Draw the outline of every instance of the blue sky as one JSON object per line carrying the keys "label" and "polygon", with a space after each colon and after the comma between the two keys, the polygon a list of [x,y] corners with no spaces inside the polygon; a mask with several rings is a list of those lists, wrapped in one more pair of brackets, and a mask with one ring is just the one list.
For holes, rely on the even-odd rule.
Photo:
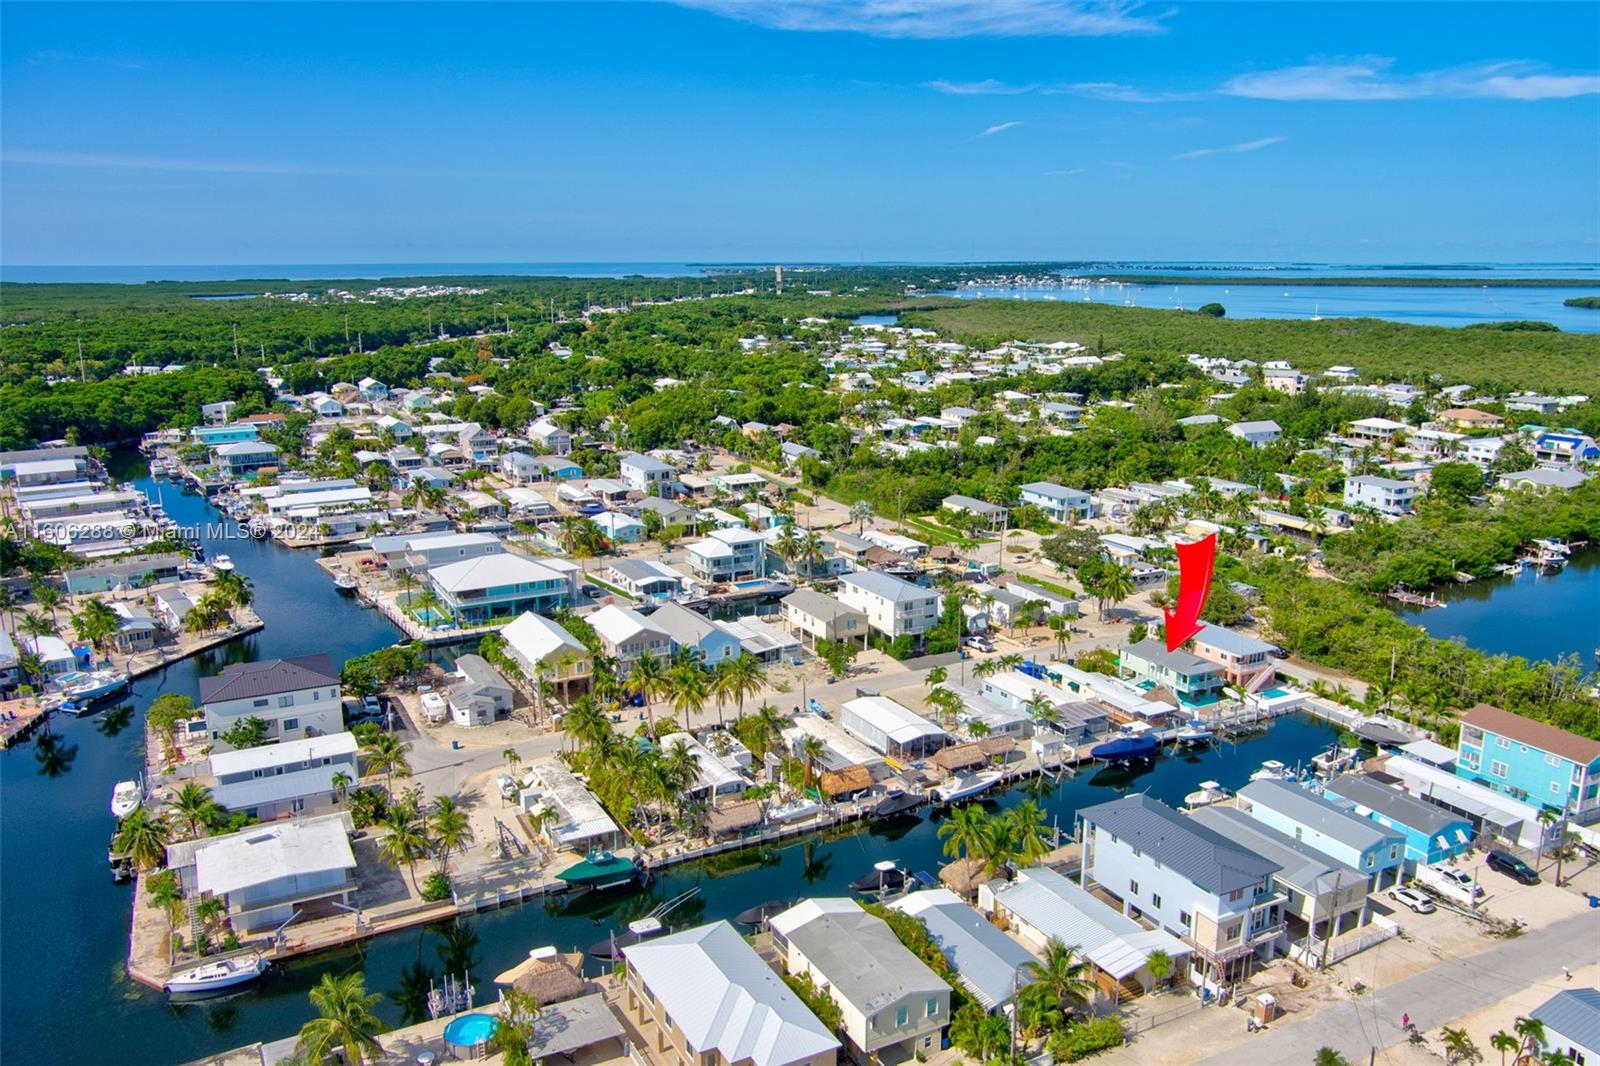
{"label": "blue sky", "polygon": [[553,5],[23,4],[0,5],[0,262],[12,264],[1176,258],[1396,261],[1595,261],[1600,246],[1600,4],[1094,5],[1047,0],[917,3],[906,0],[693,0],[687,3]]}

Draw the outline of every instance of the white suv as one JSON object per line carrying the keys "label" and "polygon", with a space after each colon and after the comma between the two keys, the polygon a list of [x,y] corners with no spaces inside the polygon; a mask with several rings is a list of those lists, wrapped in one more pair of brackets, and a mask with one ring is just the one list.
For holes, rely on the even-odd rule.
{"label": "white suv", "polygon": [[1390,898],[1406,906],[1416,913],[1421,914],[1433,913],[1436,908],[1431,898],[1423,892],[1412,888],[1398,887],[1388,891]]}

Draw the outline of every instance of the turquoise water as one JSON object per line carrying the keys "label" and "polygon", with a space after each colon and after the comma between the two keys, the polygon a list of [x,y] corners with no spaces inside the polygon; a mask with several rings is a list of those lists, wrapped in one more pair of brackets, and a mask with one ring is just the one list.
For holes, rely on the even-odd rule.
{"label": "turquoise water", "polygon": [[445,1026],[443,1035],[446,1042],[452,1045],[469,1047],[488,1040],[498,1027],[497,1019],[487,1014],[472,1013],[457,1018]]}
{"label": "turquoise water", "polygon": [[1270,698],[1280,698],[1289,695],[1288,691],[1279,687],[1275,687],[1266,690],[1261,694],[1265,697]]}

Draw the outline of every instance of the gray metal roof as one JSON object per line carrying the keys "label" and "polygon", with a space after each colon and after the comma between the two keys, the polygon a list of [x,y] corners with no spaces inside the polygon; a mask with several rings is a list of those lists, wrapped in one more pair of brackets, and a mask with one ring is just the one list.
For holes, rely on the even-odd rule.
{"label": "gray metal roof", "polygon": [[948,991],[948,984],[903,945],[885,921],[861,909],[853,900],[826,899],[805,901],[784,914],[801,922],[782,932],[831,986],[835,994],[868,1015],[907,996]]}
{"label": "gray metal roof", "polygon": [[1132,645],[1127,649],[1128,653],[1153,664],[1163,665],[1181,675],[1188,676],[1196,674],[1220,672],[1221,668],[1218,664],[1182,650],[1169,652],[1161,641],[1148,639]]}
{"label": "gray metal roof", "polygon": [[1275,646],[1250,636],[1216,624],[1205,624],[1195,638],[1197,644],[1215,648],[1221,651],[1238,656],[1246,656],[1271,652]]}
{"label": "gray metal roof", "polygon": [[891,602],[920,600],[939,596],[936,591],[924,588],[891,575],[873,571],[855,571],[840,576],[841,584],[850,585]]}
{"label": "gray metal roof", "polygon": [[1141,793],[1080,810],[1079,817],[1109,832],[1187,878],[1197,886],[1217,895],[1249,887],[1281,869],[1280,865],[1232,841],[1212,829],[1199,824],[1150,797]]}
{"label": "gray metal roof", "polygon": [[1033,981],[1027,966],[1035,960],[1031,953],[1006,935],[948,889],[939,888],[916,892],[891,904],[892,908],[921,919],[962,983],[987,1011],[1012,999],[1014,990]]}
{"label": "gray metal roof", "polygon": [[1186,944],[1161,929],[1148,930],[1064,876],[1045,867],[1033,867],[1023,871],[1016,882],[999,889],[996,898],[1001,906],[1046,936],[1080,948],[1081,954],[1096,966],[1120,980],[1144,967],[1151,953],[1161,949],[1175,961],[1193,953]]}
{"label": "gray metal roof", "polygon": [[199,679],[200,702],[204,704],[273,695],[338,684],[338,675],[327,653],[317,653],[311,655],[229,665],[218,675]]}
{"label": "gray metal roof", "polygon": [[1251,782],[1237,793],[1241,799],[1273,810],[1348,846],[1360,851],[1403,840],[1402,835],[1343,809],[1324,797],[1315,795],[1296,785],[1273,779],[1264,779]]}
{"label": "gray metal roof", "polygon": [[1393,821],[1433,836],[1458,826],[1466,820],[1447,813],[1436,806],[1360,775],[1343,774],[1328,782],[1324,789],[1329,795],[1345,799],[1387,816]]}
{"label": "gray metal roof", "polygon": [[1564,1037],[1573,1044],[1591,1052],[1600,1050],[1600,991],[1593,988],[1575,988],[1562,990],[1529,1013],[1531,1017],[1543,1023],[1547,1029]]}
{"label": "gray metal roof", "polygon": [[1339,885],[1349,886],[1365,879],[1365,875],[1349,865],[1337,862],[1308,845],[1254,819],[1234,808],[1208,806],[1195,811],[1190,817],[1280,865],[1278,880],[1311,895],[1336,891]]}

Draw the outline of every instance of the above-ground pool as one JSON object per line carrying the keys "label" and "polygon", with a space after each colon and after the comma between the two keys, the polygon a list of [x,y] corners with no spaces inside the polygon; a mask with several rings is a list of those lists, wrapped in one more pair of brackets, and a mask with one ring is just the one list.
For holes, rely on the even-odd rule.
{"label": "above-ground pool", "polygon": [[493,1035],[498,1026],[498,1020],[491,1015],[480,1013],[470,1013],[457,1018],[448,1023],[443,1032],[445,1043],[460,1047],[474,1047],[479,1044],[487,1042]]}

